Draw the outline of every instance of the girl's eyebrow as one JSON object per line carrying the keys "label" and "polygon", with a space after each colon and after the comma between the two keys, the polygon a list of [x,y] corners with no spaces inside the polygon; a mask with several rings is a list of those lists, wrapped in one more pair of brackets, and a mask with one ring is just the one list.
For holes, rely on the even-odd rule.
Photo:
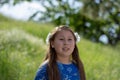
{"label": "girl's eyebrow", "polygon": [[[57,37],[63,37],[64,38],[66,36],[60,35]],[[68,36],[68,38],[73,38],[73,36]]]}
{"label": "girl's eyebrow", "polygon": [[69,36],[71,38],[74,36]]}

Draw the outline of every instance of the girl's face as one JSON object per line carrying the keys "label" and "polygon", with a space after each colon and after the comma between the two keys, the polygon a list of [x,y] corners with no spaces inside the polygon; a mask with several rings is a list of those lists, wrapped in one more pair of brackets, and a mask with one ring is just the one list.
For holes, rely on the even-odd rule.
{"label": "girl's face", "polygon": [[75,40],[73,35],[70,31],[66,30],[62,30],[56,34],[54,41],[53,40],[51,44],[52,46],[55,50],[57,54],[57,57],[70,57],[70,56],[72,53],[74,49],[75,45]]}

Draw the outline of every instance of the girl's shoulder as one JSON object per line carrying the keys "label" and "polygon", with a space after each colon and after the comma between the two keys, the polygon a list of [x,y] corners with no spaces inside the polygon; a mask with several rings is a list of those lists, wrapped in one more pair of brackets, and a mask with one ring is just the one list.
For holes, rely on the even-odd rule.
{"label": "girl's shoulder", "polygon": [[35,80],[47,80],[47,63],[49,62],[45,61],[39,66],[39,70],[38,68],[35,78]]}
{"label": "girl's shoulder", "polygon": [[39,67],[37,72],[38,74],[42,73],[46,73],[48,61],[44,61]]}
{"label": "girl's shoulder", "polygon": [[39,68],[44,67],[46,67],[48,63],[48,60],[44,61],[39,67]]}

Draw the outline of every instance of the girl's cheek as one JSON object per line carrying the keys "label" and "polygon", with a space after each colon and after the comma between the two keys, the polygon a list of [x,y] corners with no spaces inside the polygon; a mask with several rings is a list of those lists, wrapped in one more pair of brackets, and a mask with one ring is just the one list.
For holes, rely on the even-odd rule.
{"label": "girl's cheek", "polygon": [[56,42],[58,45],[63,44],[63,41],[58,41]]}
{"label": "girl's cheek", "polygon": [[69,43],[74,44],[74,41],[69,41]]}

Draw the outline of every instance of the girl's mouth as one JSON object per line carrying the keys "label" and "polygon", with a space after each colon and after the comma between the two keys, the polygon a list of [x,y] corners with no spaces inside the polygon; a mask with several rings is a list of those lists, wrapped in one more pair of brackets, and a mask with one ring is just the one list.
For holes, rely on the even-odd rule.
{"label": "girl's mouth", "polygon": [[70,48],[66,48],[66,47],[61,50],[66,51],[70,50],[68,49]]}

